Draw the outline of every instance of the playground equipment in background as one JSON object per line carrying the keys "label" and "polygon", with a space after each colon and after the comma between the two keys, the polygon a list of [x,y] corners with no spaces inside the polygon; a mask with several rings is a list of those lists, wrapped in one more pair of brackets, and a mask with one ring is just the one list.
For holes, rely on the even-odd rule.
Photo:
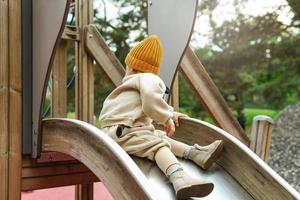
{"label": "playground equipment in background", "polygon": [[[101,179],[116,199],[173,199],[174,195],[170,185],[165,182],[165,178],[159,170],[148,161],[144,159],[131,158],[112,140],[100,130],[87,122],[92,123],[93,115],[93,60],[95,60],[114,84],[119,85],[124,74],[124,68],[106,45],[100,34],[92,24],[92,1],[86,0],[76,0],[76,28],[66,27],[63,31],[70,1],[64,0],[32,0],[32,8],[26,4],[22,4],[23,12],[22,23],[28,23],[33,25],[33,32],[31,36],[30,26],[23,26],[23,51],[16,55],[15,59],[19,60],[24,59],[22,66],[1,51],[4,57],[9,60],[8,65],[1,63],[0,67],[5,71],[11,71],[0,77],[0,89],[1,95],[8,105],[8,100],[14,101],[9,104],[18,106],[5,108],[5,104],[0,104],[0,110],[4,117],[9,123],[0,123],[0,130],[4,130],[4,138],[0,143],[8,149],[8,156],[0,157],[0,171],[8,176],[0,181],[0,199],[19,199],[20,191],[75,184],[80,184],[77,188],[77,199],[92,199],[92,183]],[[181,125],[176,132],[176,139],[190,144],[195,143],[205,145],[217,139],[225,140],[224,152],[222,157],[210,171],[204,173],[192,163],[188,161],[183,161],[183,166],[196,176],[200,177],[204,176],[216,183],[216,190],[206,198],[218,199],[221,194],[221,199],[300,199],[300,195],[244,144],[249,144],[231,113],[226,103],[199,61],[189,47],[183,56],[184,50],[187,46],[191,33],[184,30],[185,39],[176,53],[169,59],[174,60],[172,72],[164,74],[162,78],[171,84],[182,56],[181,69],[220,128],[202,121],[190,118],[182,119]],[[55,52],[57,49],[59,62],[66,63],[65,57],[60,55],[66,52],[63,41],[58,45],[61,37],[76,42],[76,111],[78,120],[55,118],[63,116],[63,111],[55,111],[51,119],[41,120],[42,114],[43,101]],[[6,16],[13,23],[5,25],[11,30],[13,26],[18,32],[11,31],[12,35],[1,29],[0,40],[16,36],[16,41],[6,44],[5,49],[10,50],[15,43],[22,43],[21,34],[21,22],[12,20],[12,16],[5,13],[12,13],[20,17],[22,7],[17,7],[14,0],[10,0],[10,6],[0,8],[0,16]],[[66,107],[65,93],[66,75],[58,64],[54,62],[53,68],[57,80],[52,87],[53,98],[65,100],[52,102],[54,107]],[[189,15],[189,19],[194,20],[195,13],[190,14],[191,10],[196,11],[196,0],[189,0],[185,6],[178,6],[185,1],[167,0],[172,5],[177,5],[172,9],[178,9],[182,18],[185,12]],[[163,8],[164,1],[153,1],[149,3],[149,16],[160,16],[158,8]],[[163,38],[164,31],[158,20],[149,19],[152,25],[148,28]],[[23,92],[23,115],[21,114],[22,106],[20,95],[14,96],[17,90]],[[71,156],[77,160],[59,156],[55,152],[62,153]],[[20,56],[32,48],[32,54],[28,57]],[[164,39],[165,51],[169,52],[168,41]],[[155,22],[160,26],[159,30],[150,28]],[[13,83],[25,83],[16,90]],[[24,108],[32,102],[32,110]],[[15,122],[20,123],[15,128],[10,125]],[[20,127],[21,122],[19,119],[23,119],[23,132]],[[0,153],[5,155],[6,148],[2,148]],[[22,169],[22,174],[11,174]],[[30,78],[34,81],[31,92]],[[20,148],[23,135],[23,152]],[[193,24],[186,24],[192,31]],[[262,130],[267,130],[262,126],[257,126]],[[172,100],[177,99],[173,92]],[[7,88],[13,88],[9,92]],[[61,71],[58,72],[57,65]]]}

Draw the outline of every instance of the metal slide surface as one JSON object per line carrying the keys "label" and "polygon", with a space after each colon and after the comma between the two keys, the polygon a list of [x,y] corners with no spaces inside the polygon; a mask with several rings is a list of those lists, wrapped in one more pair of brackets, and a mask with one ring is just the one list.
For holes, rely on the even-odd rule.
{"label": "metal slide surface", "polygon": [[[251,200],[253,199],[246,190],[243,189],[239,183],[235,181],[233,177],[228,174],[223,168],[216,164],[212,166],[212,168],[207,171],[203,171],[193,163],[189,161],[184,160],[180,160],[180,161],[185,171],[193,177],[212,181],[214,184],[214,189],[211,194],[204,198],[192,198],[190,199],[217,200]],[[134,157],[133,159],[143,172],[146,176],[150,184],[152,189],[158,193],[161,199],[170,200],[176,199],[173,188],[171,184],[165,176],[156,165],[155,163],[147,160]]]}
{"label": "metal slide surface", "polygon": [[[43,142],[42,147],[43,151],[55,151],[70,155],[85,164],[107,187],[113,195],[115,199],[174,199],[175,197],[171,185],[163,174],[154,163],[145,159],[133,158],[134,161],[110,138],[103,132],[90,124],[78,120],[77,119],[48,119],[43,121]],[[241,199],[245,200],[252,199],[295,199],[299,198],[299,194],[270,169],[259,161],[257,156],[251,154],[250,150],[243,150],[243,144],[224,131],[220,131],[219,139],[225,140],[225,149],[221,158],[210,170],[204,172],[194,164],[188,161],[181,161],[184,168],[192,176],[210,180],[215,183],[215,189],[209,196],[203,199],[225,200],[224,199],[237,200]],[[188,119],[184,119],[178,129],[179,140],[190,140],[190,137],[195,138],[195,142],[204,144],[216,139],[217,135],[212,126],[198,120]],[[188,137],[182,137],[182,132],[188,133]],[[193,135],[196,127],[198,136]],[[234,145],[235,142],[239,142],[239,145]]]}

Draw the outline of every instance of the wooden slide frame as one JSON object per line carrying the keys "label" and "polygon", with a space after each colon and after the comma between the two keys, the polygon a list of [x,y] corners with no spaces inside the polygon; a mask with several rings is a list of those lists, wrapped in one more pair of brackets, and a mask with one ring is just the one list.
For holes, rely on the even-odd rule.
{"label": "wooden slide frame", "polygon": [[122,150],[120,146],[115,143],[112,139],[100,130],[88,123],[78,120],[72,119],[55,118],[51,119],[43,120],[43,134],[42,151],[54,151],[66,154],[71,156],[82,162],[86,166],[103,182],[110,191],[115,199],[134,199],[138,200],[145,199],[157,199],[155,196],[153,191],[148,187],[146,178],[127,153]]}
{"label": "wooden slide frame", "polygon": [[[54,151],[70,155],[83,163],[104,183],[116,199],[159,199],[155,191],[152,191],[145,177],[127,153],[102,131],[91,125],[82,121],[70,119],[54,118],[43,121],[43,151]],[[275,200],[284,200],[300,199],[299,193],[295,190],[256,155],[248,148],[231,135],[223,130],[206,122],[190,118],[185,118],[180,120],[180,126],[176,130],[175,138],[183,142],[191,144],[195,143],[206,145],[217,139],[221,139],[225,142],[224,151],[218,162],[218,164],[234,178],[254,199]]]}

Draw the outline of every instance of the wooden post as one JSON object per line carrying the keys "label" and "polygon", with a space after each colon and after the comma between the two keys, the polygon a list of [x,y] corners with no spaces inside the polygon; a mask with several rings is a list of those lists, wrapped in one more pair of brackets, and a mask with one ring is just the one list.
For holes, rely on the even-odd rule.
{"label": "wooden post", "polygon": [[0,183],[0,200],[16,200],[21,198],[21,158],[22,124],[22,99],[21,92],[22,94],[21,44],[21,2],[18,0],[4,0],[0,2],[0,45],[1,43],[0,52],[0,112],[1,116],[0,125],[0,172],[1,176]]}
{"label": "wooden post", "polygon": [[273,127],[274,122],[273,122],[272,118],[271,118],[267,116],[259,115],[253,118],[253,120],[251,134],[251,138],[250,147],[262,160],[267,161],[269,156],[269,151],[271,139],[271,135]]}
{"label": "wooden post", "polygon": [[67,67],[66,69],[67,61],[67,41],[65,40],[61,40],[61,42],[56,54],[53,64],[52,71],[52,100],[51,98],[52,104],[51,102],[52,110],[52,117],[66,117],[67,111],[67,88],[66,90],[67,82]]}
{"label": "wooden post", "polygon": [[9,168],[8,159],[8,151],[9,147],[8,140],[9,135],[8,124],[8,120],[9,116],[8,111],[8,103],[9,99],[8,86],[8,53],[9,49],[8,36],[8,1],[0,1],[0,28],[1,26],[0,35],[0,45],[1,43],[0,52],[0,111],[1,115],[0,126],[0,173],[2,177],[0,180],[0,199],[8,199],[8,171],[9,173],[8,166]]}
{"label": "wooden post", "polygon": [[[83,31],[85,26],[93,22],[93,1],[89,0],[76,0],[76,24],[80,31],[80,41],[76,43],[76,47],[75,54],[77,71],[75,95],[76,113],[76,118],[91,123],[93,123],[94,109],[94,86],[93,61],[88,55],[86,51]],[[76,185],[76,200],[93,200],[93,184],[89,184],[85,185]]]}

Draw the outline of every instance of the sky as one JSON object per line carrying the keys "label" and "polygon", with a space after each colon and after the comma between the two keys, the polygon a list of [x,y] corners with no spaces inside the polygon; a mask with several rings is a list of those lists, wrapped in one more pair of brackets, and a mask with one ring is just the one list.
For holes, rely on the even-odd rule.
{"label": "sky", "polygon": [[[241,10],[242,13],[249,15],[257,16],[258,15],[262,15],[268,12],[274,11],[279,6],[283,5],[287,5],[286,0],[249,0],[243,7]],[[191,43],[193,47],[202,47],[209,43],[208,33],[211,31],[208,21],[208,16],[202,15],[199,12],[195,25],[194,29],[195,33],[193,35],[192,39],[192,43]],[[218,26],[219,25],[226,20],[234,19],[236,15],[233,8],[233,0],[221,0],[214,13],[213,14],[213,18],[216,22]],[[118,14],[118,10],[110,1],[106,0],[107,12],[107,18],[112,19],[116,18]],[[279,15],[279,20],[288,25],[291,21],[292,17],[288,7],[282,11]],[[94,8],[97,9],[100,17],[103,16],[103,11],[102,0],[94,0]],[[131,33],[133,38],[135,35],[135,33]],[[196,33],[202,33],[200,35]]]}

